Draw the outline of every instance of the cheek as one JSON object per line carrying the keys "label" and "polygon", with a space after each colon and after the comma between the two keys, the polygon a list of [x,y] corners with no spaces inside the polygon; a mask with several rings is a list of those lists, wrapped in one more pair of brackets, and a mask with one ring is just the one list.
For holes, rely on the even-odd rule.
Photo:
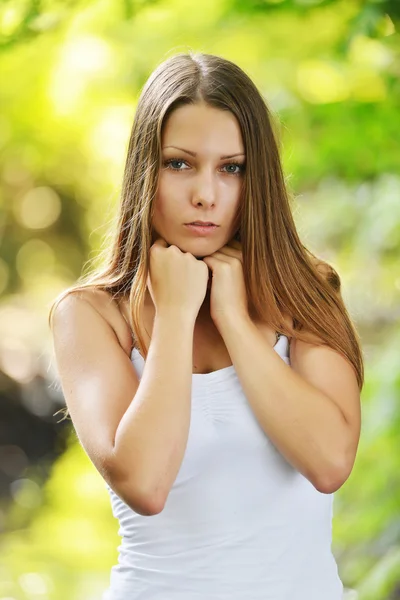
{"label": "cheek", "polygon": [[227,181],[223,181],[220,188],[220,198],[222,202],[232,210],[232,212],[236,212],[242,200],[243,191],[242,182],[239,178],[234,178],[233,176]]}
{"label": "cheek", "polygon": [[180,212],[178,205],[176,189],[174,190],[172,185],[164,180],[160,182],[154,202],[153,221],[153,225],[157,228],[164,228],[170,221],[174,222],[179,214]]}
{"label": "cheek", "polygon": [[168,190],[165,184],[165,180],[161,177],[160,178],[155,198],[154,203],[154,215],[155,219],[158,215],[163,215],[166,207],[168,203]]}
{"label": "cheek", "polygon": [[172,178],[165,174],[160,177],[156,198],[156,211],[163,216],[168,216],[168,214],[172,214],[176,211],[179,195],[179,188],[176,182],[172,181]]}

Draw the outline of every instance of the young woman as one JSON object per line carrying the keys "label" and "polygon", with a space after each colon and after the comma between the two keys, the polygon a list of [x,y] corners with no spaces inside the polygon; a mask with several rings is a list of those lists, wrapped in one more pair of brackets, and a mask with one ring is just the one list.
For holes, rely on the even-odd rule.
{"label": "young woman", "polygon": [[68,411],[83,448],[105,480],[122,538],[118,565],[111,569],[111,581],[104,600],[135,600],[340,600],[343,588],[331,547],[332,494],[350,477],[360,436],[360,394],[363,384],[363,362],[359,338],[344,305],[337,273],[303,246],[297,234],[282,173],[277,143],[267,106],[252,80],[234,63],[213,55],[188,53],[170,57],[153,72],[142,90],[132,129],[124,175],[118,225],[106,264],[55,299],[50,315],[57,364]]}

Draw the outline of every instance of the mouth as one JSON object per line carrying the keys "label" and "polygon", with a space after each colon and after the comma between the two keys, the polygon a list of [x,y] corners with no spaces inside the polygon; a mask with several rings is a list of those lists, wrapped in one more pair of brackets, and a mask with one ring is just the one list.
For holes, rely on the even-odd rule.
{"label": "mouth", "polygon": [[206,235],[211,234],[216,231],[216,229],[220,226],[213,224],[206,224],[188,223],[190,224],[185,224],[186,228],[192,232],[193,233],[199,235]]}
{"label": "mouth", "polygon": [[203,227],[208,226],[212,226],[217,227],[219,226],[212,222],[208,222],[196,221],[197,222],[186,223],[186,225],[201,226]]}

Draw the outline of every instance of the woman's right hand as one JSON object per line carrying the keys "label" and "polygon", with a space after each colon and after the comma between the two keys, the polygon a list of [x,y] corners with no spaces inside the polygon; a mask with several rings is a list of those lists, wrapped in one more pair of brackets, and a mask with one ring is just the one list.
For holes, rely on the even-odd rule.
{"label": "woman's right hand", "polygon": [[183,252],[175,245],[168,246],[167,242],[159,237],[150,248],[150,264],[147,285],[157,313],[171,311],[186,314],[196,319],[197,315],[206,295],[209,272],[208,267],[204,261],[196,259],[190,252]]}

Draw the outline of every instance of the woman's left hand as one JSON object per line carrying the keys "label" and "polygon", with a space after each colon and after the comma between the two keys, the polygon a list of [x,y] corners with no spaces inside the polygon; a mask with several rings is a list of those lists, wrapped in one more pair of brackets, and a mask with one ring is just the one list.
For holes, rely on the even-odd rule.
{"label": "woman's left hand", "polygon": [[210,301],[210,314],[215,324],[221,323],[225,317],[234,318],[248,315],[248,302],[243,272],[243,260],[241,248],[241,243],[233,239],[229,243],[216,252],[202,259],[211,270],[212,275]]}

